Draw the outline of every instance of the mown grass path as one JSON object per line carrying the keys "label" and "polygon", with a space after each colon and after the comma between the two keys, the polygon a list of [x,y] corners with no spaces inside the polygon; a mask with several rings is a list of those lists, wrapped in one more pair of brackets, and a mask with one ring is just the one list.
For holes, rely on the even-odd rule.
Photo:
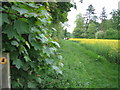
{"label": "mown grass path", "polygon": [[104,56],[100,56],[95,53],[95,52],[88,50],[84,47],[82,46],[78,43],[71,41],[67,40],[65,41],[61,41],[61,47],[60,52],[62,53],[63,59],[64,68],[63,69],[63,73],[64,77],[61,81],[61,83],[60,87],[73,88],[117,88],[118,86],[118,68],[117,64],[113,64],[108,62],[109,61],[105,59]]}

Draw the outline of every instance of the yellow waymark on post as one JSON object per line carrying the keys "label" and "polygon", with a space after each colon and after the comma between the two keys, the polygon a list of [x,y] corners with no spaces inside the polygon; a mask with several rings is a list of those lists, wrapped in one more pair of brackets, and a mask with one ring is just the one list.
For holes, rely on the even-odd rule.
{"label": "yellow waymark on post", "polygon": [[7,63],[7,59],[5,57],[1,57],[3,58],[0,58],[0,63],[2,64],[6,64]]}

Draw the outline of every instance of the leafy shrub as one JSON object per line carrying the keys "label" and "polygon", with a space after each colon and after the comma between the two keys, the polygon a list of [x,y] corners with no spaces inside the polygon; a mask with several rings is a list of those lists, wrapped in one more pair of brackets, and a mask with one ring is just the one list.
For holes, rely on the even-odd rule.
{"label": "leafy shrub", "polygon": [[111,28],[107,30],[105,34],[105,38],[108,39],[118,39],[118,31]]}
{"label": "leafy shrub", "polygon": [[97,37],[98,39],[102,39],[104,34],[103,35],[103,31],[98,31]]}
{"label": "leafy shrub", "polygon": [[[17,2],[10,2],[6,3],[3,3],[2,10],[2,26],[3,32],[2,30],[3,36],[3,51],[5,52],[9,52],[10,54],[11,74],[12,88],[27,88],[46,87],[46,84],[43,83],[51,82],[54,78],[55,81],[57,77],[59,74],[62,74],[59,63],[62,58],[62,57],[58,51],[57,52],[57,48],[61,48],[60,47],[57,41],[51,38],[51,30],[49,30],[46,26],[51,24],[51,20],[52,18],[49,14],[46,9],[42,4],[38,3],[31,2],[27,3]],[[49,74],[53,75],[52,78]]]}

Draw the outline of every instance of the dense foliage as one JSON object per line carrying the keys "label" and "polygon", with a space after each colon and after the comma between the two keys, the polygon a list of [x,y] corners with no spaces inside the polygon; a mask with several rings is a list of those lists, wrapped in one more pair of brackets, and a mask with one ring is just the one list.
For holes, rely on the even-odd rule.
{"label": "dense foliage", "polygon": [[[61,14],[62,10],[63,9],[60,8],[66,9],[62,7],[59,7],[63,4],[61,3],[42,3],[28,2],[24,3],[20,2],[6,2],[8,3],[3,2],[1,10],[2,10],[0,14],[2,14],[2,24],[3,46],[3,52],[10,52],[11,75],[12,88],[34,88],[39,87],[43,88],[48,87],[54,87],[54,85],[57,81],[58,75],[61,75],[62,73],[61,69],[60,69],[63,65],[60,60],[63,58],[57,50],[57,48],[61,48],[57,41],[59,40],[56,38],[52,38],[52,35],[53,29],[49,28],[49,26],[53,26],[50,24],[55,22],[56,18],[60,17],[62,22],[66,21],[67,17]],[[67,3],[66,10],[63,10],[66,14],[70,9],[70,3]],[[57,8],[50,10],[50,8],[55,8],[53,7],[58,6]],[[60,20],[60,19],[56,19],[59,20]]]}

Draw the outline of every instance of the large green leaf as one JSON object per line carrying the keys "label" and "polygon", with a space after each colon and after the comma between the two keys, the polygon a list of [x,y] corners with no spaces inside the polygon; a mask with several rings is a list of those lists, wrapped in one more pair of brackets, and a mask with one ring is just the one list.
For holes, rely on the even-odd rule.
{"label": "large green leaf", "polygon": [[25,61],[27,62],[31,61],[29,57],[28,56],[24,56]]}
{"label": "large green leaf", "polygon": [[58,43],[54,41],[50,41],[57,46],[59,49],[60,47],[59,43]]}
{"label": "large green leaf", "polygon": [[16,41],[12,41],[11,44],[17,47],[19,46],[19,43]]}
{"label": "large green leaf", "polygon": [[58,59],[61,60],[62,60],[62,56],[60,55],[58,55]]}
{"label": "large green leaf", "polygon": [[19,50],[19,54],[24,53],[22,54],[27,54],[28,55],[27,49],[22,45],[20,45]]}
{"label": "large green leaf", "polygon": [[11,60],[17,60],[17,59],[19,55],[20,54],[16,51],[11,51],[10,54],[11,52],[10,56]]}
{"label": "large green leaf", "polygon": [[39,37],[40,35],[40,41],[41,39],[42,43],[47,43],[48,41],[48,40],[45,36],[44,34],[40,34]]}
{"label": "large green leaf", "polygon": [[35,78],[36,82],[41,83],[42,81],[42,79],[37,77]]}
{"label": "large green leaf", "polygon": [[21,8],[14,6],[12,6],[12,10],[13,9],[19,12],[20,14],[20,15],[29,13],[28,10],[24,9],[25,8]]}
{"label": "large green leaf", "polygon": [[62,74],[62,72],[59,67],[55,66],[52,66],[52,67],[57,73],[58,74]]}
{"label": "large green leaf", "polygon": [[29,28],[28,24],[22,21],[18,20],[17,19],[14,23],[14,29],[16,29],[18,34],[22,34],[29,33]]}
{"label": "large green leaf", "polygon": [[29,3],[28,6],[35,8],[39,8],[40,7],[32,3]]}
{"label": "large green leaf", "polygon": [[[4,24],[4,22],[9,24],[10,23],[8,17],[8,15],[6,14],[2,14],[2,24]],[[1,20],[1,19],[0,18],[0,20]]]}
{"label": "large green leaf", "polygon": [[45,59],[46,63],[52,65],[54,61],[53,59],[47,59],[49,58]]}
{"label": "large green leaf", "polygon": [[15,81],[10,82],[12,83],[12,87],[17,88],[19,87],[19,83],[18,82],[14,80]]}
{"label": "large green leaf", "polygon": [[46,55],[50,57],[50,54],[54,54],[54,48],[47,47],[43,46],[43,53],[44,53],[48,54]]}
{"label": "large green leaf", "polygon": [[40,46],[41,46],[37,41],[33,41],[32,40],[31,45],[34,46],[35,50],[40,50],[41,49]]}
{"label": "large green leaf", "polygon": [[25,16],[29,17],[37,17],[39,15],[36,13],[27,13],[29,14]]}
{"label": "large green leaf", "polygon": [[28,82],[28,88],[36,88],[37,84],[33,82]]}
{"label": "large green leaf", "polygon": [[19,59],[15,59],[17,60],[13,60],[13,64],[19,69],[20,69],[22,65],[22,61]]}
{"label": "large green leaf", "polygon": [[17,37],[18,35],[16,31],[15,30],[12,25],[8,24],[7,24],[4,29],[3,32],[3,33],[7,34],[8,38],[11,39],[14,37]]}

